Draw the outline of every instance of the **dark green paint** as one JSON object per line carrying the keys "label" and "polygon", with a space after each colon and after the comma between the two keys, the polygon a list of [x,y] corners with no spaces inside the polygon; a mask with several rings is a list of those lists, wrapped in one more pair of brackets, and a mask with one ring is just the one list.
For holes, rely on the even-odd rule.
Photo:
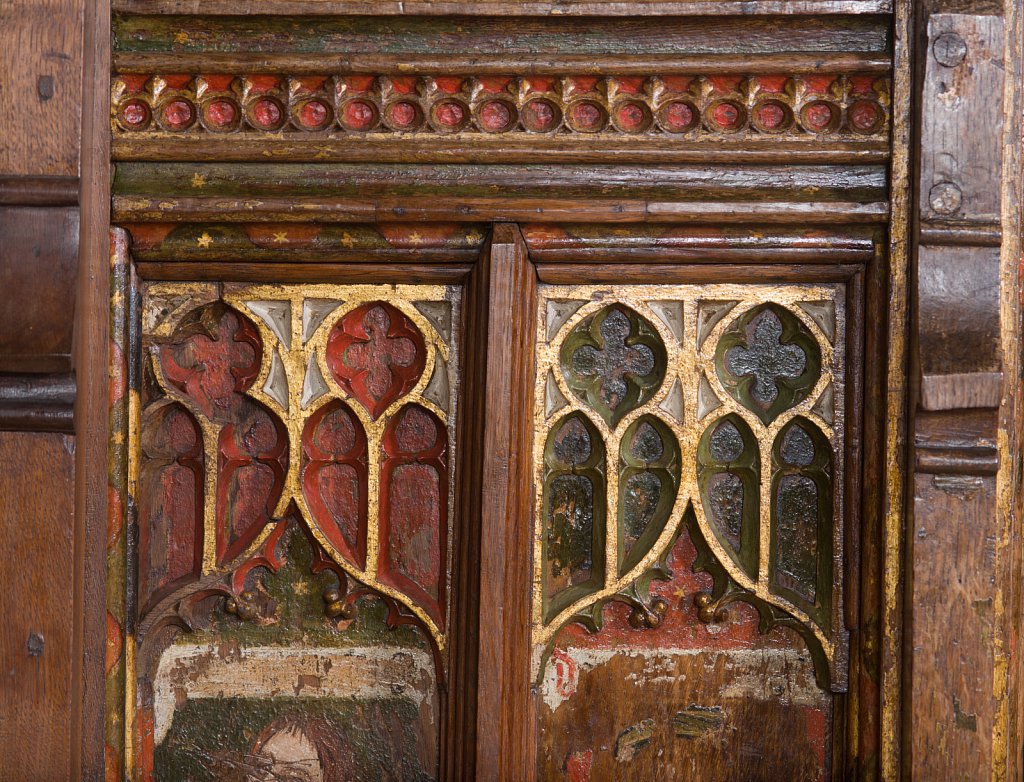
{"label": "dark green paint", "polygon": [[323,591],[338,587],[338,577],[332,572],[311,573],[312,551],[306,538],[299,529],[293,527],[280,544],[286,551],[286,562],[276,575],[260,567],[250,574],[247,586],[256,593],[259,606],[267,618],[260,622],[244,621],[222,611],[223,601],[218,599],[206,615],[198,617],[200,625],[195,632],[179,636],[181,643],[217,643],[224,640],[235,640],[241,645],[319,645],[335,647],[358,647],[378,645],[412,647],[433,653],[422,631],[411,625],[401,625],[393,629],[386,624],[388,609],[382,600],[370,596],[359,599],[356,616],[349,624],[330,619],[324,613]]}
{"label": "dark green paint", "polygon": [[570,585],[586,584],[593,577],[594,508],[595,504],[594,485],[586,476],[569,474],[556,476],[550,483],[547,495],[548,506],[551,510],[549,518],[549,565],[552,576],[559,577],[567,570]]}
{"label": "dark green paint", "polygon": [[715,360],[717,374],[727,392],[767,424],[792,407],[808,397],[821,374],[821,350],[813,336],[797,317],[784,307],[772,303],[755,307],[732,322],[723,334],[716,349]]}
{"label": "dark green paint", "polygon": [[624,416],[653,397],[663,382],[666,371],[667,356],[662,340],[652,325],[631,309],[619,303],[604,308],[581,321],[566,338],[560,350],[561,369],[570,388],[612,427],[616,426]]}
{"label": "dark green paint", "polygon": [[773,501],[777,526],[775,531],[778,556],[773,575],[776,584],[799,594],[806,603],[813,604],[816,595],[818,554],[817,540],[819,500],[816,484],[810,478],[800,475],[784,475],[779,480]]}
{"label": "dark green paint", "polygon": [[606,524],[606,465],[603,441],[593,424],[581,413],[573,413],[560,420],[551,430],[546,444],[543,504],[544,533],[543,544],[543,597],[545,617],[548,621],[573,602],[601,588],[604,583]]}
{"label": "dark green paint", "polygon": [[662,533],[673,509],[677,495],[681,473],[681,460],[678,442],[668,427],[654,416],[643,416],[630,425],[621,441],[619,460],[619,574],[623,575],[633,568],[650,550]]}
{"label": "dark green paint", "polygon": [[717,529],[724,533],[731,547],[736,551],[741,551],[745,501],[746,492],[742,480],[733,473],[720,472],[712,475],[707,479],[708,512],[717,524]]}
{"label": "dark green paint", "polygon": [[276,720],[294,720],[295,724],[316,724],[331,738],[320,750],[330,754],[333,761],[341,766],[343,774],[328,781],[354,780],[377,782],[385,780],[420,782],[436,779],[437,769],[424,769],[423,758],[431,756],[432,750],[423,746],[423,739],[414,728],[421,718],[416,706],[408,700],[388,699],[368,701],[334,698],[325,699],[282,697],[262,699],[227,698],[190,700],[176,711],[165,741],[154,749],[157,782],[250,782],[249,772],[260,768],[258,759],[252,755],[253,748],[265,728]]}
{"label": "dark green paint", "polygon": [[796,417],[778,433],[772,449],[771,520],[771,540],[769,558],[772,591],[797,605],[827,632],[831,621],[834,573],[833,557],[834,513],[832,448],[824,434],[808,419]]}
{"label": "dark green paint", "polygon": [[687,708],[675,714],[672,721],[675,735],[680,738],[699,738],[705,734],[718,730],[725,725],[725,715],[721,707],[711,707],[692,704]]}
{"label": "dark green paint", "polygon": [[[778,54],[780,45],[778,30],[758,19],[620,18],[605,20],[566,17],[505,19],[490,17],[438,17],[226,16],[214,17],[169,15],[151,16],[117,14],[113,20],[113,47],[115,52],[187,52],[320,54],[325,53],[407,55],[532,55],[542,51],[547,56],[621,54],[640,50],[651,55],[669,55],[684,51],[694,54],[728,52]],[[813,17],[795,16],[787,18],[786,27],[798,32],[799,51],[889,53],[890,29],[884,17]],[[183,32],[187,37],[183,43],[178,37]]]}
{"label": "dark green paint", "polygon": [[704,432],[698,445],[697,457],[698,479],[704,512],[716,537],[724,548],[750,578],[757,578],[760,553],[760,461],[757,441],[748,425],[737,414],[729,414],[713,422]]}

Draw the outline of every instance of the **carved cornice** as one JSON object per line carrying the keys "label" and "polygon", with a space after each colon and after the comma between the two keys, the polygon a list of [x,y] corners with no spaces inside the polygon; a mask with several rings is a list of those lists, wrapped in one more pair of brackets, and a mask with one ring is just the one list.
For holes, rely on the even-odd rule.
{"label": "carved cornice", "polygon": [[892,41],[884,16],[788,16],[785,26],[755,12],[756,3],[742,3],[738,16],[611,19],[544,16],[515,21],[484,15],[440,17],[379,15],[251,16],[116,14],[113,20],[112,155],[118,161],[462,163],[569,163],[876,164],[888,163],[891,108]]}

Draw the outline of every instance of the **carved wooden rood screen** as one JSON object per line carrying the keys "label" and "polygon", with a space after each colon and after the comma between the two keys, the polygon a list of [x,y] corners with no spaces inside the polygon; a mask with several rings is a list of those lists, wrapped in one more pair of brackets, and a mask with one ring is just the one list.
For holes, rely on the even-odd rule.
{"label": "carved wooden rood screen", "polygon": [[893,177],[905,177],[905,67],[894,42],[907,19],[884,0],[648,4],[626,17],[619,5],[494,6],[323,12],[323,2],[209,3],[202,16],[174,14],[189,3],[125,0],[115,4],[110,122],[113,158],[111,430],[106,734],[108,779],[155,780],[833,780],[891,772],[899,688],[896,640],[901,485],[889,462],[900,436],[905,266]]}

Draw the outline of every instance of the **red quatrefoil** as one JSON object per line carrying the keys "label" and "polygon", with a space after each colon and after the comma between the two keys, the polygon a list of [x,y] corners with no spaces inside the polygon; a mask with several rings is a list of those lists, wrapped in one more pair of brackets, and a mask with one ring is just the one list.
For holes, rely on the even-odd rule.
{"label": "red quatrefoil", "polygon": [[235,311],[219,302],[197,309],[183,320],[175,335],[177,339],[160,348],[159,359],[168,380],[194,402],[206,417],[215,422],[223,423],[234,419],[244,398],[241,394],[253,384],[261,366],[262,346],[255,325]]}
{"label": "red quatrefoil", "polygon": [[370,302],[351,311],[333,328],[328,340],[326,354],[328,367],[339,384],[376,419],[396,400],[408,393],[416,384],[425,367],[426,351],[423,336],[412,321],[393,306],[383,302]]}

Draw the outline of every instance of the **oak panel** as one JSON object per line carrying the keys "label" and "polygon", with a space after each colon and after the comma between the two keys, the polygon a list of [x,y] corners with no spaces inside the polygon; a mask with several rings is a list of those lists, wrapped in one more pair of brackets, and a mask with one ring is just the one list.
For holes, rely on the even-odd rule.
{"label": "oak panel", "polygon": [[71,704],[72,588],[74,441],[70,436],[51,434],[5,433],[0,434],[0,462],[6,466],[0,478],[0,529],[6,542],[0,566],[0,607],[5,617],[4,631],[0,636],[0,662],[3,672],[3,685],[0,689],[0,751],[5,779],[50,781],[69,778],[71,763],[71,725],[67,717]]}
{"label": "oak panel", "polygon": [[25,0],[16,4],[6,4],[0,15],[0,41],[5,52],[5,65],[0,80],[0,173],[8,175],[26,175],[77,176],[79,172],[80,101],[82,73],[82,0]]}
{"label": "oak panel", "polygon": [[954,779],[970,770],[971,778],[987,778],[991,756],[990,740],[994,715],[992,693],[993,660],[984,639],[992,634],[995,538],[997,531],[995,511],[995,478],[958,475],[917,475],[914,482],[913,587],[910,595],[912,616],[911,639],[913,675],[911,683],[912,775],[914,779]]}

